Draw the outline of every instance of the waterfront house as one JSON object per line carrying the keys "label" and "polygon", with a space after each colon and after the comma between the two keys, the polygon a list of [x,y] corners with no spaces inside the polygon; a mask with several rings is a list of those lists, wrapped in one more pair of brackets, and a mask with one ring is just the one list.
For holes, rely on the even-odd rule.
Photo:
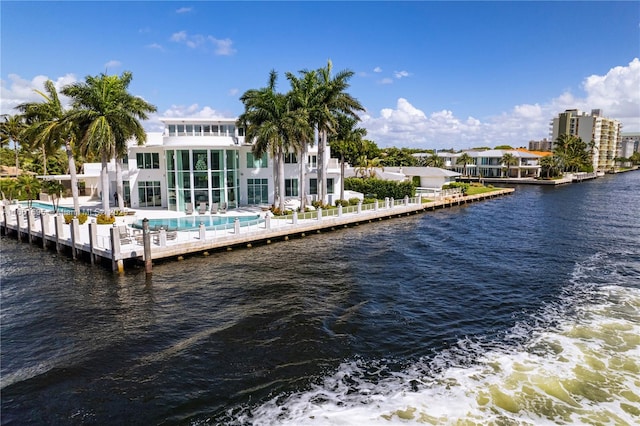
{"label": "waterfront house", "polygon": [[[254,158],[250,141],[245,140],[244,129],[236,126],[236,120],[232,118],[163,118],[164,132],[149,133],[147,142],[141,146],[130,144],[124,169],[125,199],[131,208],[150,207],[165,208],[172,211],[185,211],[188,205],[199,206],[203,203],[209,206],[217,204],[233,208],[243,205],[271,205],[274,201],[275,187],[273,170],[274,160],[265,155],[261,158]],[[314,201],[317,196],[317,145],[308,147],[306,158],[299,158],[293,151],[285,156],[285,198],[300,198],[300,167],[303,166],[307,201]],[[331,203],[335,200],[340,188],[340,171],[338,161],[330,158],[330,151],[327,147],[325,163],[327,167],[327,198],[323,201]],[[115,189],[115,166],[110,174],[111,183]]]}
{"label": "waterfront house", "polygon": [[[540,167],[539,163],[540,155],[526,151],[518,150],[512,150],[492,149],[480,151],[472,150],[458,153],[440,152],[437,155],[443,159],[445,169],[451,170],[463,174],[470,177],[487,178],[499,178],[503,177],[522,178],[535,178],[540,176]],[[507,153],[511,154],[517,161],[517,163],[509,167],[501,161],[503,157]],[[466,174],[464,164],[458,163],[458,159],[465,153],[471,157],[471,162],[466,164]]]}

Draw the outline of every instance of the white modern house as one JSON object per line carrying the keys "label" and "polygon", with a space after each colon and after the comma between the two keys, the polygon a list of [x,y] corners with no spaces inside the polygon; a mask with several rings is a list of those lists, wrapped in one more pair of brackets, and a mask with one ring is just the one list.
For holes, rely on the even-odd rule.
{"label": "white modern house", "polygon": [[[440,152],[436,154],[444,160],[444,168],[450,170],[472,177],[485,178],[503,178],[508,173],[510,178],[532,178],[539,177],[541,168],[539,162],[540,156],[529,152],[518,150],[511,150],[491,149],[493,150],[476,151],[472,150],[458,153]],[[500,161],[507,152],[517,159],[517,164],[508,167]],[[468,154],[472,161],[466,164],[466,174],[464,164],[458,164],[458,160],[464,153]]]}
{"label": "white modern house", "polygon": [[[163,118],[164,131],[160,133],[148,133],[146,143],[141,146],[131,143],[123,169],[123,177],[125,185],[125,201],[131,208],[150,207],[159,207],[174,211],[185,211],[188,203],[195,207],[204,202],[208,207],[214,203],[226,203],[229,208],[251,205],[269,205],[273,203],[275,191],[273,168],[273,159],[265,155],[261,158],[254,158],[250,141],[245,140],[244,129],[235,126],[235,118]],[[306,158],[300,159],[293,151],[285,157],[285,198],[300,198],[300,166],[304,169],[305,195],[309,201],[316,199],[318,191],[317,172],[317,146],[308,148]],[[340,188],[340,169],[337,160],[330,158],[330,151],[327,147],[325,163],[327,167],[327,198],[324,203],[333,203]],[[115,165],[110,164],[111,192],[115,191]],[[111,200],[115,194],[108,194]]]}

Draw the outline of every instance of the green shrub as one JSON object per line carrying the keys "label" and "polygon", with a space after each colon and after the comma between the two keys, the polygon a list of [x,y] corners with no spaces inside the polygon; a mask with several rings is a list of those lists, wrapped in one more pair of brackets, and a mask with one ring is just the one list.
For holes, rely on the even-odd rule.
{"label": "green shrub", "polygon": [[79,224],[85,224],[88,219],[88,214],[86,213],[79,213],[78,218]]}
{"label": "green shrub", "polygon": [[361,200],[359,198],[355,197],[348,199],[349,205],[358,205],[358,204]]}
{"label": "green shrub", "polygon": [[376,198],[364,198],[363,203],[364,204],[373,204],[376,200]]}
{"label": "green shrub", "polygon": [[[88,219],[88,214],[86,213],[80,213],[77,217],[78,221],[80,225],[85,224]],[[70,224],[75,216],[73,213],[72,213],[63,214],[65,224]]]}
{"label": "green shrub", "polygon": [[350,204],[348,200],[339,199],[335,201],[335,205],[336,207],[340,205],[344,207],[346,207]]}
{"label": "green shrub", "polygon": [[111,224],[115,223],[115,216],[111,215],[107,215],[103,213],[97,215],[96,219],[96,223],[99,224]]}
{"label": "green shrub", "polygon": [[375,197],[379,199],[389,198],[402,199],[406,196],[412,197],[415,196],[415,189],[416,187],[413,182],[398,182],[372,178],[362,179],[364,178],[347,178],[345,181],[345,190],[351,190],[366,194],[365,197],[370,198]]}

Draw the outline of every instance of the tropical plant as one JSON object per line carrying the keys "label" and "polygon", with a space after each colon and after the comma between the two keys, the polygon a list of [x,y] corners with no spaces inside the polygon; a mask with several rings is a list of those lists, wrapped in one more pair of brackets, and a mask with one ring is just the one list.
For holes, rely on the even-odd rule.
{"label": "tropical plant", "polygon": [[58,208],[60,199],[64,190],[64,186],[60,182],[56,180],[44,180],[41,184],[43,192],[44,192],[51,196],[53,208],[54,208],[54,213],[57,213]]}
{"label": "tropical plant", "polygon": [[[43,102],[34,102],[21,104],[16,108],[22,111],[29,125],[25,132],[36,146],[41,146],[44,154],[56,152],[63,145],[66,151],[75,215],[79,214],[78,183],[74,153],[74,147],[77,136],[77,126],[72,122],[66,119],[67,114],[61,102],[55,86],[51,80],[47,80],[44,84],[46,92],[36,91],[43,98]],[[46,167],[44,172],[46,176]]]}
{"label": "tropical plant", "polygon": [[422,160],[421,165],[423,166],[441,168],[444,166],[444,160],[443,158],[439,156],[435,152],[433,153],[427,157],[421,157]]}
{"label": "tropical plant", "polygon": [[4,115],[4,121],[0,122],[0,145],[3,146],[13,143],[15,158],[16,178],[20,173],[19,150],[23,137],[23,132],[25,128],[24,118],[20,115]]}
{"label": "tropical plant", "polygon": [[265,152],[269,152],[274,161],[274,174],[275,190],[274,204],[280,211],[284,211],[284,196],[285,192],[284,171],[284,155],[292,146],[292,141],[297,133],[296,126],[300,124],[297,115],[291,112],[287,96],[276,91],[277,74],[275,70],[271,70],[266,88],[252,89],[245,92],[240,99],[245,107],[245,111],[238,119],[238,125],[245,127],[245,137],[253,142],[252,152],[256,158],[260,158]]}
{"label": "tropical plant", "polygon": [[457,158],[456,163],[457,164],[463,164],[463,175],[468,176],[467,171],[467,165],[469,164],[473,164],[473,158],[467,153],[465,152]]}
{"label": "tropical plant", "polygon": [[511,153],[507,152],[508,153],[504,153],[500,159],[500,163],[505,166],[506,166],[507,172],[507,177],[511,177],[510,174],[510,170],[511,166],[513,166],[517,165],[519,161],[517,157]]}
{"label": "tropical plant", "polygon": [[357,178],[359,175],[363,178],[376,178],[376,169],[379,168],[384,171],[381,160],[378,158],[369,159],[366,155],[359,157],[354,171]]}
{"label": "tropical plant", "polygon": [[316,104],[310,117],[312,125],[317,127],[319,133],[318,154],[318,199],[324,201],[327,191],[325,154],[329,133],[333,133],[337,122],[336,114],[342,114],[359,120],[357,112],[365,110],[359,101],[346,92],[349,87],[348,80],[354,75],[354,71],[344,70],[332,76],[333,63],[329,60],[326,67],[317,70],[319,85],[318,89],[319,93],[315,98]]}
{"label": "tropical plant", "polygon": [[338,116],[338,123],[335,135],[331,139],[330,143],[332,155],[337,155],[340,160],[341,177],[340,194],[340,199],[344,200],[344,186],[345,160],[352,154],[360,151],[360,147],[364,136],[366,136],[366,129],[362,128],[356,128],[357,120],[342,114]]}
{"label": "tropical plant", "polygon": [[38,179],[33,176],[27,174],[18,176],[16,183],[16,189],[18,193],[21,197],[21,199],[26,199],[28,202],[28,207],[31,208],[32,200],[37,198],[40,192],[41,187],[41,183]]}
{"label": "tropical plant", "polygon": [[[102,165],[101,175],[102,197],[102,207],[105,212],[109,211],[109,197],[110,191],[107,165],[110,159],[114,158],[118,160],[125,151],[127,141],[134,138],[138,144],[143,144],[146,140],[146,134],[139,120],[144,120],[148,118],[147,114],[157,111],[155,106],[129,93],[128,88],[133,78],[131,72],[124,72],[121,76],[101,74],[97,76],[87,76],[84,82],[77,82],[65,87],[61,92],[72,99],[73,110],[67,115],[67,119],[79,127],[81,136],[80,144],[84,153],[94,152],[99,153]],[[122,176],[117,176],[117,191],[120,209],[124,209],[124,202]]]}
{"label": "tropical plant", "polygon": [[285,73],[290,83],[291,88],[287,95],[290,109],[295,112],[296,115],[301,122],[297,130],[298,136],[294,142],[294,147],[298,157],[299,172],[300,204],[300,211],[306,211],[306,183],[307,147],[314,144],[314,128],[311,122],[311,118],[314,114],[314,109],[318,107],[315,98],[318,92],[318,86],[317,73],[305,70],[302,70],[299,78],[289,72]]}

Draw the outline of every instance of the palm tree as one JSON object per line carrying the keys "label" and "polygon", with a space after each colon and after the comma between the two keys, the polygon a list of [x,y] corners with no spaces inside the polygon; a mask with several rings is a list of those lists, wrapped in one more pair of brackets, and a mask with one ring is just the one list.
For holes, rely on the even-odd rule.
{"label": "palm tree", "polygon": [[442,168],[444,164],[444,162],[443,158],[437,155],[437,153],[432,153],[431,155],[425,158],[424,159],[424,165],[430,167]]}
{"label": "palm tree", "polygon": [[23,132],[25,128],[24,119],[21,115],[4,115],[4,121],[0,125],[0,140],[2,145],[8,145],[11,141],[14,146],[15,157],[16,177],[20,174],[19,154],[19,148],[23,138]]}
{"label": "palm tree", "polygon": [[517,157],[516,158],[513,154],[506,152],[500,159],[500,163],[507,166],[507,177],[511,177],[510,174],[510,167],[513,166],[517,165],[519,161]]}
{"label": "palm tree", "polygon": [[473,159],[469,154],[465,152],[456,160],[456,164],[463,164],[463,167],[464,175],[467,176],[467,165],[473,163]]}
{"label": "palm tree", "polygon": [[328,134],[333,132],[336,125],[336,114],[340,113],[351,117],[358,120],[357,111],[364,111],[364,108],[357,99],[345,92],[349,87],[348,80],[354,75],[353,71],[347,70],[341,71],[332,77],[332,63],[329,59],[326,68],[317,69],[319,83],[317,101],[317,108],[314,108],[311,120],[318,130],[320,138],[318,148],[318,196],[320,201],[324,204],[326,195],[326,171],[325,154],[327,143]]}
{"label": "palm tree", "polygon": [[252,152],[258,159],[267,151],[274,160],[274,181],[275,185],[274,204],[280,211],[284,210],[284,196],[285,192],[284,171],[284,153],[289,151],[292,144],[293,136],[296,132],[296,119],[295,114],[291,113],[287,96],[276,91],[277,74],[275,70],[271,70],[267,87],[259,89],[252,89],[245,92],[240,99],[245,107],[245,111],[238,119],[238,125],[246,128],[245,137],[253,143]]}
{"label": "palm tree", "polygon": [[[147,113],[151,113],[157,110],[155,106],[138,97],[132,95],[127,91],[133,77],[130,72],[124,72],[121,76],[101,74],[97,76],[87,76],[84,82],[77,82],[65,87],[61,92],[71,98],[73,109],[68,115],[68,120],[78,125],[81,130],[82,137],[80,143],[85,153],[91,151],[99,153],[102,165],[101,177],[102,189],[102,202],[105,213],[109,212],[109,196],[110,192],[108,170],[107,166],[110,159],[118,157],[128,140],[132,138],[136,140],[138,144],[143,144],[146,140],[146,134],[139,120],[147,119]],[[116,188],[121,210],[124,205],[124,198],[122,192],[123,186],[121,176]]]}
{"label": "palm tree", "polygon": [[345,158],[351,153],[359,151],[363,138],[367,132],[365,128],[356,128],[357,120],[345,115],[338,115],[338,122],[337,131],[330,143],[332,154],[338,155],[340,159],[341,173],[340,199],[344,201],[344,186]]}
{"label": "palm tree", "polygon": [[299,158],[299,168],[300,210],[304,212],[306,209],[306,177],[307,149],[308,145],[313,146],[314,138],[314,129],[310,117],[314,115],[312,111],[317,107],[314,97],[318,89],[317,73],[305,70],[300,71],[300,78],[289,72],[285,73],[291,85],[291,90],[287,95],[289,99],[289,106],[291,111],[295,111],[296,116],[301,122],[298,129],[299,135],[296,139],[295,145],[297,154]]}
{"label": "palm tree", "polygon": [[[79,204],[78,183],[73,148],[77,135],[77,126],[65,119],[67,113],[63,107],[56,89],[52,81],[48,79],[44,84],[46,93],[39,91],[35,91],[44,98],[42,102],[23,103],[16,108],[23,112],[27,120],[31,123],[26,132],[34,141],[35,145],[41,145],[45,153],[49,150],[56,150],[64,145],[66,151],[75,215],[80,213]],[[46,167],[44,173],[46,176]]]}

